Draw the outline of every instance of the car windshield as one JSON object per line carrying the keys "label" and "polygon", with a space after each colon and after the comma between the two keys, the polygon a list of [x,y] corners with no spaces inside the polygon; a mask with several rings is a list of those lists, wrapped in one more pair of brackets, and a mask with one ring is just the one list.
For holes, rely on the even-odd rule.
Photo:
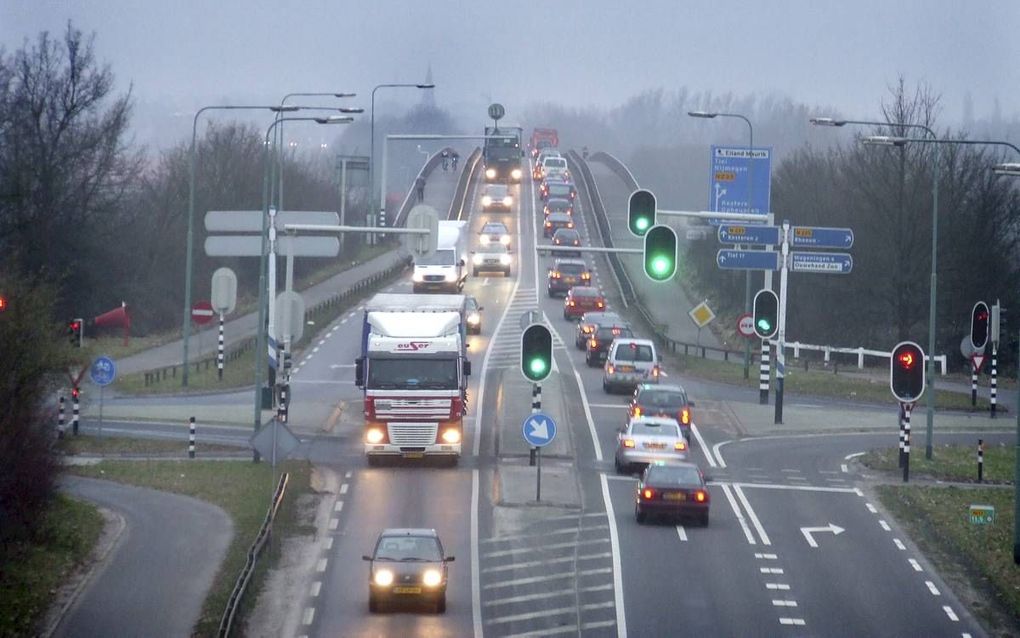
{"label": "car windshield", "polygon": [[490,196],[494,198],[502,198],[508,194],[508,188],[504,185],[490,185],[485,189],[485,194]]}
{"label": "car windshield", "polygon": [[569,202],[563,199],[550,199],[547,203],[547,207],[551,210],[555,210],[564,211],[569,210],[571,207]]}
{"label": "car windshield", "polygon": [[375,560],[384,561],[423,561],[438,562],[443,558],[437,539],[432,537],[416,536],[383,536],[378,542],[375,555]]}
{"label": "car windshield", "polygon": [[571,191],[570,185],[563,183],[558,184],[550,184],[548,190],[550,194],[561,195],[559,194],[568,195]]}
{"label": "car windshield", "polygon": [[443,250],[437,250],[432,256],[420,256],[415,258],[415,265],[453,265],[455,261],[455,251],[450,249],[445,249]]}
{"label": "car windshield", "polygon": [[617,347],[615,359],[619,361],[650,362],[653,361],[652,347],[648,345],[631,343],[629,344],[621,344]]}
{"label": "car windshield", "polygon": [[566,168],[566,160],[559,157],[550,157],[544,160],[544,166],[548,168]]}
{"label": "car windshield", "polygon": [[651,435],[656,436],[679,437],[679,433],[676,423],[671,423],[667,424],[654,422],[636,421],[631,424],[631,435]]}
{"label": "car windshield", "polygon": [[570,216],[564,213],[553,213],[549,215],[548,220],[549,221],[555,224],[566,224],[571,222]]}
{"label": "car windshield", "polygon": [[599,293],[597,289],[585,287],[576,287],[571,289],[571,297],[582,297],[591,298],[598,297]]}
{"label": "car windshield", "polygon": [[408,357],[398,358],[371,358],[368,363],[367,389],[441,389],[450,390],[459,388],[457,359],[439,359],[432,357],[416,359]]}
{"label": "car windshield", "polygon": [[508,229],[502,224],[497,224],[491,223],[485,225],[482,230],[482,234],[506,234]]}
{"label": "car windshield", "polygon": [[653,483],[657,485],[700,485],[701,481],[699,471],[695,467],[679,465],[654,465],[649,467],[645,478],[646,482]]}
{"label": "car windshield", "polygon": [[684,393],[675,391],[653,390],[649,390],[641,393],[638,400],[643,404],[654,406],[669,406],[678,405],[686,403],[686,397]]}
{"label": "car windshield", "polygon": [[575,275],[579,275],[586,271],[586,266],[582,264],[575,264],[565,263],[559,265],[557,269],[562,273],[566,274]]}
{"label": "car windshield", "polygon": [[469,312],[474,311],[478,308],[478,301],[473,297],[469,296],[466,297],[465,306]]}

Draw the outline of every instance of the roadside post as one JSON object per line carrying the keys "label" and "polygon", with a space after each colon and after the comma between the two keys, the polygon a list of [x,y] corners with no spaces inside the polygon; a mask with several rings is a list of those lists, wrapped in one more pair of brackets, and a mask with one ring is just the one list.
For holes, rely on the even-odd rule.
{"label": "roadside post", "polygon": [[237,276],[230,268],[220,267],[212,274],[211,295],[211,306],[218,316],[217,372],[218,380],[222,381],[225,361],[224,351],[225,341],[225,316],[232,313],[236,307],[237,289]]}
{"label": "roadside post", "polygon": [[64,405],[65,401],[63,395],[59,396],[58,421],[58,439],[64,439],[64,422],[65,409]]}
{"label": "roadside post", "polygon": [[982,483],[983,481],[984,448],[983,439],[979,439],[978,442],[977,460],[978,462],[978,483]]}
{"label": "roadside post", "polygon": [[990,418],[995,418],[997,410],[997,353],[1000,337],[1001,303],[998,298],[991,309],[990,326],[990,340],[992,344],[990,378]]}
{"label": "roadside post", "polygon": [[189,439],[188,454],[190,459],[194,459],[196,450],[196,420],[194,416],[189,418]]}
{"label": "roadside post", "polygon": [[116,377],[116,366],[113,360],[107,356],[100,356],[94,360],[89,370],[91,380],[100,387],[99,420],[98,428],[99,436],[102,436],[104,393],[105,387],[113,382]]}
{"label": "roadside post", "polygon": [[557,429],[555,421],[549,416],[541,412],[537,412],[526,417],[522,426],[523,435],[526,442],[536,449],[536,502],[540,502],[541,498],[541,448],[552,442],[555,438]]}

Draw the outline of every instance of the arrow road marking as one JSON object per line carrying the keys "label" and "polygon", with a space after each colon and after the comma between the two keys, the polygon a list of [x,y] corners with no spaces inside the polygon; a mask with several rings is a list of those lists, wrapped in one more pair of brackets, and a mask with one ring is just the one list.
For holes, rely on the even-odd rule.
{"label": "arrow road marking", "polygon": [[827,526],[823,527],[801,527],[800,530],[804,536],[810,547],[817,549],[818,545],[813,536],[814,533],[830,532],[835,535],[839,535],[845,531],[845,529],[831,523]]}
{"label": "arrow road marking", "polygon": [[535,438],[547,439],[549,438],[548,423],[544,419],[540,421],[534,420],[530,421],[531,431],[531,436]]}

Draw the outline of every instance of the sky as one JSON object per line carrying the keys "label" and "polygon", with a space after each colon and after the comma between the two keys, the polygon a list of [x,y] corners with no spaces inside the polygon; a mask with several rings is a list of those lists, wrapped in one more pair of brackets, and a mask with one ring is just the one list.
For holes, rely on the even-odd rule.
{"label": "sky", "polygon": [[[989,116],[998,104],[1005,118],[1020,113],[1020,65],[1016,65],[1020,2],[973,0],[791,0],[703,2],[680,0],[558,0],[554,2],[469,0],[262,1],[258,0],[0,0],[0,44],[10,53],[45,29],[60,34],[69,20],[86,33],[95,32],[97,57],[111,66],[121,92],[130,87],[138,105],[135,116],[177,115],[185,131],[196,108],[215,103],[276,103],[286,92],[353,91],[360,95],[350,103],[368,109],[372,86],[388,82],[420,82],[432,67],[437,105],[483,116],[490,100],[506,104],[508,116],[538,102],[609,109],[645,89],[686,87],[693,92],[779,95],[805,104],[832,106],[848,117],[872,118],[900,74],[910,82],[925,82],[942,95],[946,123],[960,120],[968,93],[977,117]],[[376,108],[397,108],[419,97],[379,90]]]}

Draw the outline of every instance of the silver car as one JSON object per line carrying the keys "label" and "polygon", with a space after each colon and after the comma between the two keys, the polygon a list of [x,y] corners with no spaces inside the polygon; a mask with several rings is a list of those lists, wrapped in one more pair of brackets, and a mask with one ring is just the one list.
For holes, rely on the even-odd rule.
{"label": "silver car", "polygon": [[675,419],[663,417],[633,417],[628,421],[627,425],[620,429],[615,457],[615,466],[618,473],[630,472],[635,466],[643,466],[655,463],[665,463],[686,461],[688,456],[688,445]]}
{"label": "silver car", "polygon": [[607,394],[619,389],[631,391],[643,383],[659,383],[661,372],[658,355],[654,342],[648,339],[627,338],[623,339],[615,339],[610,347],[604,367],[603,389]]}

